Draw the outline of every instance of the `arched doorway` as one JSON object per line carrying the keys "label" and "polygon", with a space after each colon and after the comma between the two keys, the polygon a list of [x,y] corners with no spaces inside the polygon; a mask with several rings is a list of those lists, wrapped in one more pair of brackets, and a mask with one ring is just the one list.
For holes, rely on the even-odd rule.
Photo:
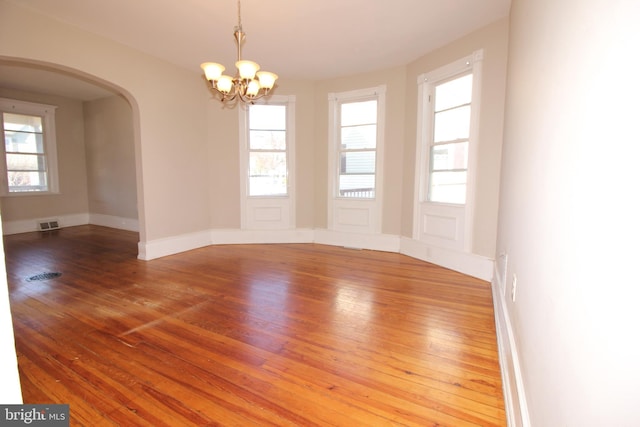
{"label": "arched doorway", "polygon": [[63,226],[78,225],[88,223],[141,232],[138,170],[140,161],[137,154],[139,142],[136,103],[132,96],[123,89],[104,81],[61,66],[0,58],[0,97],[56,105],[57,158],[59,174],[59,194],[47,195],[46,200],[37,196],[19,197],[2,197],[2,218],[5,235],[37,230],[38,220],[55,219]]}

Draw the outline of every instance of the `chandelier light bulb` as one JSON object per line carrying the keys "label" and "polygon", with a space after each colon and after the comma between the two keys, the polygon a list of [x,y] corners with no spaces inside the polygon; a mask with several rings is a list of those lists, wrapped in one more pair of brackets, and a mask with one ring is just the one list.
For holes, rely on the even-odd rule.
{"label": "chandelier light bulb", "polygon": [[241,60],[236,62],[236,66],[238,70],[241,79],[250,80],[254,79],[256,72],[261,68],[258,64],[252,61],[245,60]]}
{"label": "chandelier light bulb", "polygon": [[200,65],[203,70],[208,81],[217,81],[220,77],[225,69],[223,65],[216,63],[210,62],[206,62]]}
{"label": "chandelier light bulb", "polygon": [[256,73],[257,78],[259,79],[260,85],[263,88],[270,90],[272,89],[278,76],[274,73],[266,71],[260,71]]}
{"label": "chandelier light bulb", "polygon": [[224,94],[228,94],[230,93],[232,89],[234,84],[233,79],[229,76],[225,75],[221,75],[223,76],[220,76],[216,86],[217,90]]}
{"label": "chandelier light bulb", "polygon": [[248,84],[247,86],[246,93],[247,96],[252,98],[258,95],[259,91],[261,88],[260,83],[256,80],[251,80]]}

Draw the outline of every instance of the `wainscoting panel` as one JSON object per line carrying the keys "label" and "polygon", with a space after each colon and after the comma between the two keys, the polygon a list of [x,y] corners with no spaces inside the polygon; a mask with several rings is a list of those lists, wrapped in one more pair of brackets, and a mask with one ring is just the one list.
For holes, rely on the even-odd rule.
{"label": "wainscoting panel", "polygon": [[280,222],[282,219],[282,207],[256,207],[254,210],[254,220],[257,222]]}
{"label": "wainscoting panel", "polygon": [[268,198],[246,198],[242,204],[243,216],[242,229],[249,230],[276,230],[289,229],[293,227],[295,212],[292,199],[288,197],[276,197]]}
{"label": "wainscoting panel", "polygon": [[345,226],[368,227],[370,223],[370,213],[369,209],[365,208],[338,207],[336,210],[337,212],[337,226]]}
{"label": "wainscoting panel", "polygon": [[425,203],[420,204],[419,213],[419,235],[418,239],[429,245],[443,248],[460,250],[464,250],[465,226],[465,206]]}

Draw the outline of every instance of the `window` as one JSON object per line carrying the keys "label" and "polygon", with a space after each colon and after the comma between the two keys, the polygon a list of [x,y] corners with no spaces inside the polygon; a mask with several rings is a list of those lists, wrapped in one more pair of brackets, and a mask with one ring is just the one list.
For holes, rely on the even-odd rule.
{"label": "window", "polygon": [[433,135],[430,148],[430,158],[428,200],[432,202],[459,204],[464,204],[466,200],[466,193],[469,145],[471,112],[471,102],[473,75],[469,73],[435,85],[432,103],[433,107],[432,111]]}
{"label": "window", "polygon": [[249,139],[248,143],[249,179],[249,196],[286,196],[288,192],[287,145],[287,105],[249,105]]}
{"label": "window", "polygon": [[328,164],[328,229],[338,231],[360,233],[380,233],[382,221],[384,138],[385,133],[384,129],[386,85],[381,85],[376,87],[328,94],[328,126]]}
{"label": "window", "polygon": [[416,164],[414,195],[413,238],[431,246],[471,252],[473,240],[476,182],[476,167],[480,144],[479,131],[483,51],[478,50],[465,57],[418,76],[418,102]]}
{"label": "window", "polygon": [[241,229],[262,230],[290,229],[295,227],[296,212],[295,163],[295,114],[296,97],[292,95],[272,95],[251,105],[239,109],[239,137],[241,224]]}
{"label": "window", "polygon": [[338,151],[340,162],[338,185],[338,196],[348,198],[375,198],[376,149],[377,143],[377,99],[353,102],[344,102],[339,104],[340,112],[340,145]]}
{"label": "window", "polygon": [[0,163],[0,168],[2,172],[2,195],[54,193],[58,190],[55,136],[55,106],[31,103],[7,99],[0,99],[0,123],[4,137],[3,153],[5,161]]}

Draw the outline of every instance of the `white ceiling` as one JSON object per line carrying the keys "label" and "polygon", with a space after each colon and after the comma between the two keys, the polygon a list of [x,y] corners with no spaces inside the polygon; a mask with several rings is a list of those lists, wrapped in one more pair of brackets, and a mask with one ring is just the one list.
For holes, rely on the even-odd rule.
{"label": "white ceiling", "polygon": [[[242,57],[258,62],[264,69],[277,73],[281,78],[319,80],[404,65],[443,45],[507,15],[511,0],[242,0],[242,26],[247,35]],[[237,21],[237,0],[11,0],[16,3],[88,31],[103,36],[185,68],[198,70],[200,62],[215,61],[233,69],[236,53],[232,33]],[[23,89],[28,79],[14,65],[0,64],[0,85]],[[92,96],[86,93],[86,86],[77,96]],[[30,68],[29,73],[41,72]]]}

